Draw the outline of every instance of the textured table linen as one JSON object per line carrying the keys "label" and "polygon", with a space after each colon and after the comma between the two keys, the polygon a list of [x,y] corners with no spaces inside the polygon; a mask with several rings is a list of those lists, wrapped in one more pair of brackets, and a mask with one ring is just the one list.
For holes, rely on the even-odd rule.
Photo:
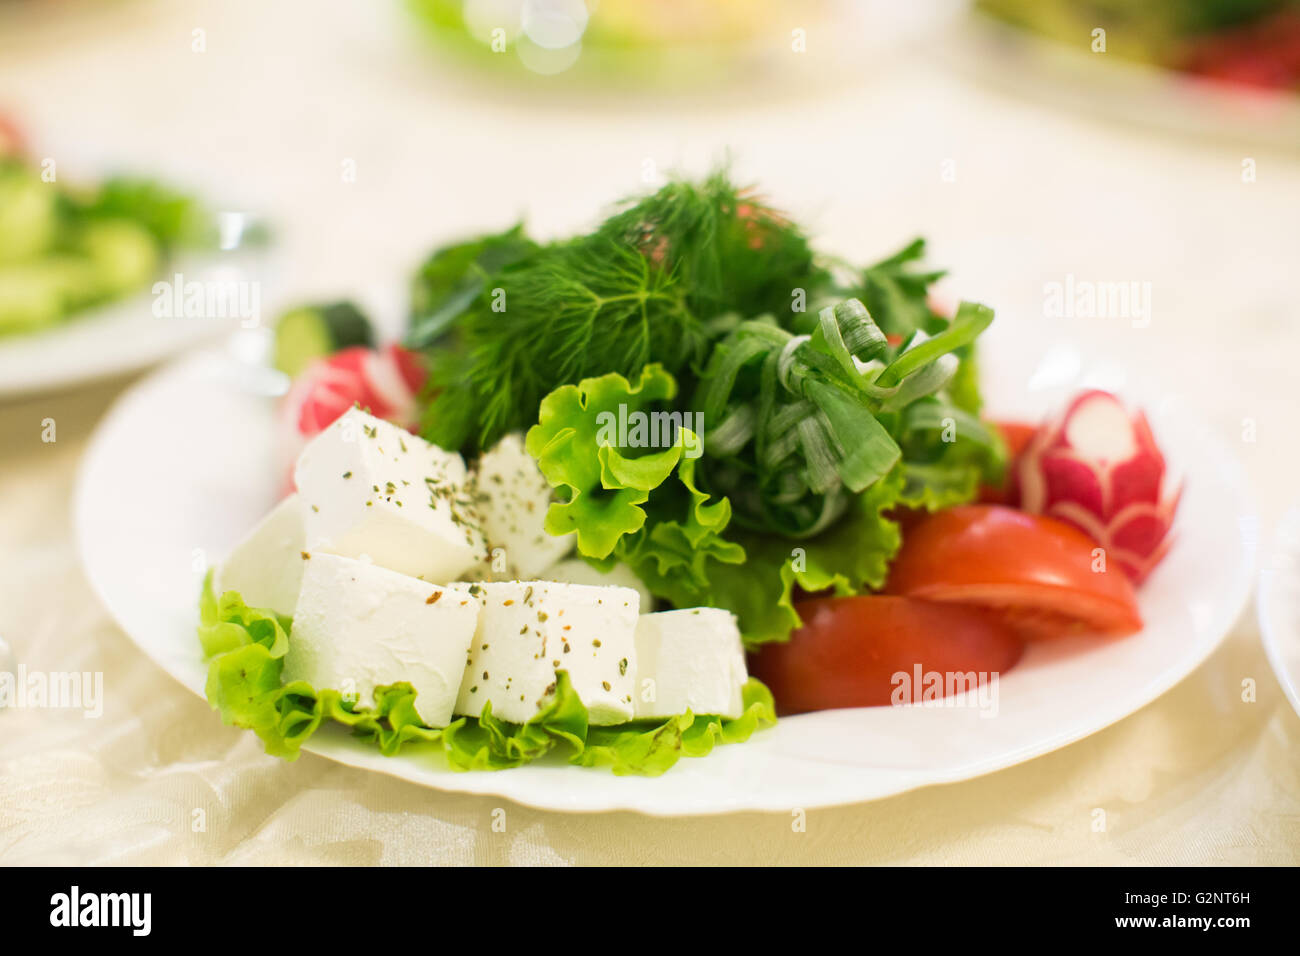
{"label": "textured table linen", "polygon": [[[739,90],[717,100],[557,102],[478,89],[472,79],[440,68],[402,32],[401,16],[366,13],[371,4],[134,2],[55,21],[30,12],[0,29],[0,101],[26,121],[36,154],[66,156],[69,173],[110,163],[167,172],[270,214],[281,223],[280,287],[283,300],[381,286],[399,291],[407,267],[436,240],[506,224],[523,211],[541,235],[579,228],[608,199],[639,189],[646,166],[702,168],[731,146],[738,168],[815,227],[823,246],[862,259],[885,253],[918,233],[932,237],[934,261],[954,267],[949,289],[998,307],[995,335],[1073,341],[1135,369],[1144,388],[1175,399],[1210,423],[1242,456],[1258,499],[1262,541],[1298,491],[1295,379],[1300,337],[1294,280],[1300,256],[1300,161],[1234,144],[1171,139],[1001,97],[922,58],[908,57],[851,87],[750,100]],[[70,504],[80,455],[95,423],[124,382],[0,405],[0,633],[27,669],[103,672],[103,716],[48,710],[0,711],[0,863],[251,864],[865,864],[1265,864],[1300,861],[1300,724],[1267,666],[1251,604],[1221,648],[1187,680],[1140,712],[1077,744],[998,774],[867,804],[811,812],[801,833],[785,813],[660,820],[627,813],[567,815],[536,811],[495,798],[439,793],[307,755],[292,765],[264,756],[254,736],[223,727],[207,706],[145,658],[105,615],[82,576],[75,549]],[[1147,328],[1100,321],[1057,324],[1042,317],[1043,281],[1065,275],[1152,282],[1154,319]],[[206,30],[206,53],[191,52],[194,28]],[[45,418],[56,419],[57,441],[41,441]],[[340,181],[344,160],[355,160],[356,183]],[[1257,181],[1242,182],[1244,159],[1256,162]],[[491,827],[496,809],[505,809],[504,832]]]}

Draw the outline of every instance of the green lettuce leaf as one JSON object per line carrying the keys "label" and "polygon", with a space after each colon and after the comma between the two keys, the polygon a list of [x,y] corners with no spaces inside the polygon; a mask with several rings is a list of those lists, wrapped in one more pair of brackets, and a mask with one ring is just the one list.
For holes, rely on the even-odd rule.
{"label": "green lettuce leaf", "polygon": [[85,220],[130,220],[145,228],[165,251],[182,246],[195,247],[215,247],[218,238],[216,219],[195,197],[182,193],[163,183],[145,178],[117,176],[105,180],[95,188],[83,194],[65,194],[62,198],[68,215]]}
{"label": "green lettuce leaf", "polygon": [[1001,486],[1007,461],[1005,446],[997,430],[955,404],[946,393],[915,402],[902,413],[899,423],[900,443],[904,450],[904,485],[899,502],[906,507],[933,511],[974,500],[981,485]]}
{"label": "green lettuce leaf", "polygon": [[567,671],[557,671],[556,691],[547,706],[525,724],[519,725],[500,720],[492,715],[490,702],[486,702],[479,720],[463,719],[448,727],[444,733],[445,752],[453,769],[465,771],[506,769],[527,763],[558,747],[580,752],[588,735],[588,712],[571,685]]}
{"label": "green lettuce leaf", "polygon": [[[433,751],[442,753],[453,771],[496,770],[517,767],[555,751],[584,766],[609,766],[614,772],[659,775],[681,756],[705,756],[714,744],[744,741],[758,728],[776,720],[769,691],[755,680],[745,687],[746,713],[735,720],[686,714],[660,721],[638,722],[611,728],[589,728],[587,710],[564,671],[557,671],[556,688],[548,704],[526,723],[516,724],[495,718],[488,702],[478,718],[460,717],[443,729],[424,726],[415,708],[416,691],[405,681],[375,688],[375,705],[363,707],[334,689],[316,689],[305,681],[283,682],[283,661],[291,640],[292,620],[265,609],[250,608],[236,591],[215,595],[209,572],[200,597],[199,639],[210,662],[205,695],[227,724],[255,731],[269,754],[296,761],[304,742],[326,722],[342,725],[389,757],[399,754],[407,745],[432,745]],[[641,740],[647,733],[661,741]]]}
{"label": "green lettuce leaf", "polygon": [[688,711],[662,722],[640,721],[614,727],[596,727],[589,729],[585,749],[571,757],[571,762],[590,767],[607,766],[617,775],[636,775],[658,776],[673,766],[681,756],[696,757],[707,756],[716,744],[745,742],[758,728],[774,725],[776,721],[775,707],[771,693],[760,681],[751,678],[742,689],[744,711],[739,718],[725,718],[714,715],[694,715]]}
{"label": "green lettuce leaf", "polygon": [[[656,519],[651,525],[623,538],[616,549],[617,558],[628,565],[652,593],[680,607],[697,606],[707,603],[710,577],[716,564],[740,565],[746,560],[743,546],[722,537],[731,517],[729,499],[710,500],[710,496],[696,487],[694,458],[683,458],[678,468],[677,483],[688,499],[665,504],[667,488],[656,493]],[[696,442],[695,435],[687,432],[686,443]],[[684,520],[669,516],[685,513]]]}
{"label": "green lettuce leaf", "polygon": [[842,597],[880,589],[884,585],[889,565],[902,543],[899,525],[885,514],[900,503],[906,477],[901,465],[852,500],[841,521],[812,539],[790,540],[747,532],[736,534],[747,555],[743,565],[712,567],[705,603],[730,609],[737,614],[746,646],[789,640],[790,633],[802,623],[794,607],[794,587],[811,594],[828,591]]}
{"label": "green lettuce leaf", "polygon": [[675,379],[658,364],[646,365],[634,387],[622,375],[610,374],[557,388],[542,400],[538,422],[526,434],[526,448],[550,484],[567,499],[550,504],[544,527],[553,536],[575,532],[580,553],[602,559],[609,556],[622,536],[638,531],[647,521],[643,507],[651,492],[666,480],[681,459],[682,443],[634,458],[625,456],[616,448],[618,423],[634,412],[647,412],[654,404],[672,399],[676,393]]}
{"label": "green lettuce leaf", "polygon": [[679,418],[673,446],[636,457],[624,456],[615,445],[622,440],[614,428],[635,413],[649,413],[676,395],[676,380],[658,365],[645,366],[635,387],[620,375],[611,374],[555,390],[542,401],[538,424],[527,433],[526,446],[550,484],[559,489],[562,500],[551,505],[544,525],[551,535],[576,531],[578,552],[602,568],[619,561],[626,563],[656,595],[683,607],[706,603],[711,567],[720,564],[738,565],[745,560],[744,548],[723,536],[732,517],[728,498],[714,498],[697,486],[696,460],[687,450],[701,447],[700,438]]}

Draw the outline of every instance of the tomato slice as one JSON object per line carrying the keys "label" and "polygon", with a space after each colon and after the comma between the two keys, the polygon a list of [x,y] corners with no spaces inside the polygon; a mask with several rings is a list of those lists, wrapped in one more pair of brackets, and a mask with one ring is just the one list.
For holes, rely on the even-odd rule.
{"label": "tomato slice", "polygon": [[1075,528],[1057,520],[997,505],[977,504],[942,510],[911,527],[893,564],[886,590],[890,593],[946,602],[956,602],[996,609],[1028,638],[1039,639],[1080,631],[1114,635],[1129,634],[1142,626],[1133,588],[1119,564],[1106,562],[1091,539]]}
{"label": "tomato slice", "polygon": [[1025,647],[1020,637],[1001,618],[978,608],[944,604],[893,596],[868,596],[811,598],[795,605],[804,623],[786,643],[764,645],[750,657],[750,672],[770,687],[781,715],[837,708],[879,706],[900,702],[897,694],[915,693],[901,701],[921,700],[921,686],[928,675],[938,674],[945,690],[953,686],[953,678],[987,683],[988,675],[1003,673],[1016,663]]}

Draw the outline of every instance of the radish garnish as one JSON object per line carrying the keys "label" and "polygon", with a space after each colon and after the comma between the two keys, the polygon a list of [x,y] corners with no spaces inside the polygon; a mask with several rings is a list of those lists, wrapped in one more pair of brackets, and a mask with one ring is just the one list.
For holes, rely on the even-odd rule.
{"label": "radish garnish", "polygon": [[1135,582],[1142,582],[1169,548],[1169,531],[1182,489],[1164,495],[1165,462],[1143,413],[1131,414],[1113,394],[1095,389],[1076,396],[1063,415],[1041,427],[1015,465],[1022,510],[1047,515],[1072,523],[1093,538],[1104,550],[1109,560],[1117,562]]}
{"label": "radish garnish", "polygon": [[359,405],[375,415],[405,427],[413,425],[418,416],[416,401],[421,383],[418,378],[417,365],[410,354],[395,344],[378,351],[359,346],[349,347],[311,364],[295,381],[286,399],[286,412],[301,437],[310,437],[327,427],[352,406]]}

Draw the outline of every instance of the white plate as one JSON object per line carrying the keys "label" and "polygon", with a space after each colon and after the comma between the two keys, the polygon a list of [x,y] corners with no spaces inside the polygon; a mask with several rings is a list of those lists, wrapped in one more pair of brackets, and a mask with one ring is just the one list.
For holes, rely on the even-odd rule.
{"label": "white plate", "polygon": [[[71,387],[143,369],[164,359],[229,334],[241,321],[236,318],[158,318],[153,311],[155,296],[149,291],[86,312],[58,325],[30,334],[0,337],[0,398]],[[174,283],[175,274],[183,275],[184,282],[258,282],[261,312],[269,308],[266,288],[262,288],[267,259],[260,249],[240,245],[236,237],[230,247],[207,254],[190,254],[177,259],[159,279]]]}
{"label": "white plate", "polygon": [[[659,816],[816,807],[871,800],[926,785],[962,780],[1018,763],[1089,735],[1154,700],[1200,664],[1228,631],[1245,602],[1252,579],[1254,522],[1243,472],[1226,446],[1181,414],[1160,415],[1152,423],[1172,463],[1188,470],[1175,546],[1141,591],[1142,633],[1110,642],[1079,640],[1036,646],[1001,683],[996,717],[973,707],[940,709],[878,708],[833,711],[788,718],[744,744],[717,748],[707,759],[685,759],[660,778],[625,777],[563,765],[535,765],[499,772],[452,773],[431,757],[385,758],[343,733],[318,733],[305,749],[351,765],[370,768],[439,789],[500,795],[524,804],[563,811],[634,810]],[[194,692],[201,694],[206,673],[195,634],[197,593],[205,564],[219,557],[273,504],[285,478],[274,447],[273,401],[264,395],[256,369],[221,354],[203,353],[172,364],[130,389],[106,416],[85,455],[76,496],[77,537],[89,580],[117,622],[149,656]],[[1009,382],[1008,401],[992,400],[992,408],[1011,414],[1042,414],[1088,378],[1077,359],[1057,353],[1036,364],[1026,357],[1018,377],[989,366],[990,381]]]}
{"label": "white plate", "polygon": [[1289,510],[1279,526],[1271,555],[1260,575],[1257,603],[1261,633],[1266,651],[1275,673],[1294,709],[1300,715],[1300,505]]}

